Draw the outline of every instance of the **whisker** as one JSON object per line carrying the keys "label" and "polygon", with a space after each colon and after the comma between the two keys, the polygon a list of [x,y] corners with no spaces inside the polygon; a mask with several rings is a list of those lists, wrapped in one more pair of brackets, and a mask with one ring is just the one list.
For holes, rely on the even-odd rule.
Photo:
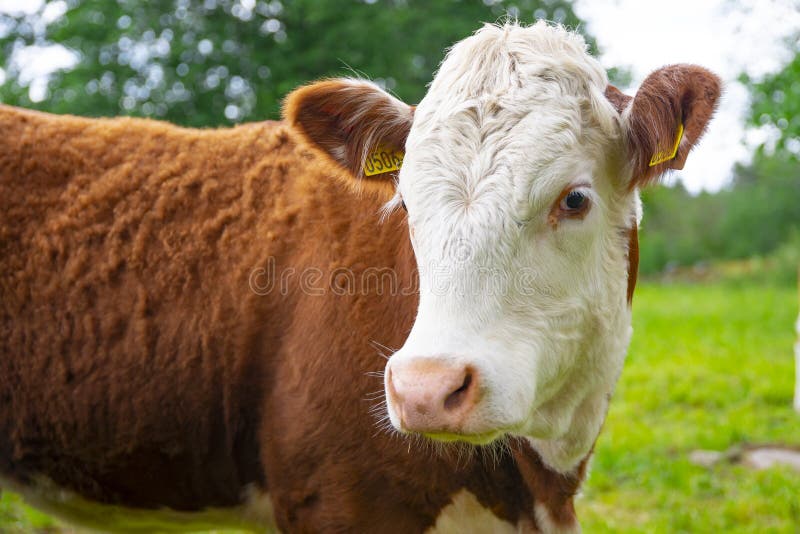
{"label": "whisker", "polygon": [[371,340],[370,343],[377,348],[382,349],[386,351],[391,354],[392,354],[398,351],[399,349],[392,348],[385,345],[375,340]]}
{"label": "whisker", "polygon": [[384,375],[384,371],[380,370],[382,371],[369,371],[365,373],[365,376],[373,377],[383,379]]}

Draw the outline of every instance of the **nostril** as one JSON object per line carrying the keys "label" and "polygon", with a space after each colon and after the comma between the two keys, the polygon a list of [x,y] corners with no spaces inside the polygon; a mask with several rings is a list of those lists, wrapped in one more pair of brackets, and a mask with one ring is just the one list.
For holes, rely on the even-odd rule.
{"label": "nostril", "polygon": [[444,405],[445,410],[450,411],[454,410],[463,404],[469,393],[473,383],[473,373],[469,370],[467,370],[462,383],[457,389],[453,391],[445,398]]}

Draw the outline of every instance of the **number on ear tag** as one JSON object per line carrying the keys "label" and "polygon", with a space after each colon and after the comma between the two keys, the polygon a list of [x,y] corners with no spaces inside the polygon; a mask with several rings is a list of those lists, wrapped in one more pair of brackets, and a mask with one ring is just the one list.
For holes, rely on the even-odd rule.
{"label": "number on ear tag", "polygon": [[366,158],[363,167],[364,174],[367,176],[372,176],[388,172],[400,170],[403,161],[404,155],[402,151],[391,148],[385,145],[378,145],[374,151]]}

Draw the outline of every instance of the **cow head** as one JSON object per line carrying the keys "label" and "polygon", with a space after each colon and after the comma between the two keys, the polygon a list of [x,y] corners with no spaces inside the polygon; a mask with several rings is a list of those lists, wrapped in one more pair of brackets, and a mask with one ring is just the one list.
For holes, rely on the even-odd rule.
{"label": "cow head", "polygon": [[[395,205],[404,204],[420,277],[419,313],[405,344],[389,359],[384,376],[388,414],[395,429],[446,441],[459,440],[483,445],[509,434],[529,438],[546,463],[558,471],[569,471],[589,452],[598,433],[623,362],[630,336],[630,297],[636,273],[637,188],[682,165],[712,116],[720,90],[719,78],[702,68],[688,65],[672,65],[651,73],[633,99],[609,86],[604,69],[587,53],[583,38],[560,27],[539,23],[529,27],[488,25],[451,48],[423,100],[414,110],[367,81],[331,80],[301,88],[287,98],[286,115],[311,144],[319,148],[357,183],[392,188]],[[363,177],[364,160],[379,144],[406,152],[400,173]]]}

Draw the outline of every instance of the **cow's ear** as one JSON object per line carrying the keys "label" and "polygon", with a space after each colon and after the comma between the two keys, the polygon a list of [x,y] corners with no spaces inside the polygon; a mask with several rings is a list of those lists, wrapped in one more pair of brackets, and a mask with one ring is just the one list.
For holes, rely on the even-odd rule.
{"label": "cow's ear", "polygon": [[401,163],[406,140],[412,124],[414,108],[395,98],[373,83],[364,80],[346,79],[331,79],[310,84],[295,90],[286,99],[283,110],[286,121],[302,134],[309,144],[319,149],[334,163],[347,171],[356,178],[364,178],[368,181],[382,181],[391,183],[388,179],[394,178]]}
{"label": "cow's ear", "polygon": [[644,81],[632,100],[609,85],[605,95],[621,112],[624,126],[627,131],[627,139],[632,171],[632,187],[640,186],[657,179],[668,169],[682,169],[689,152],[702,136],[716,108],[721,89],[721,81],[716,75],[701,67],[693,65],[679,64],[662,68],[651,73]]}

